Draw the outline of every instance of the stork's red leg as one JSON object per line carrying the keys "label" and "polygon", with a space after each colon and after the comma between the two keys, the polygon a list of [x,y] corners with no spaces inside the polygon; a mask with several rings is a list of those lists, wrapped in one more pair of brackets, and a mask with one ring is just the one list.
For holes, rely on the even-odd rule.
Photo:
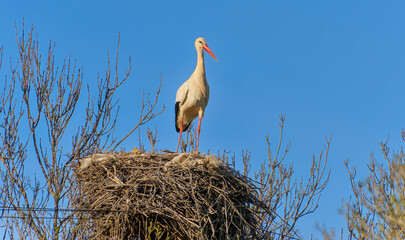
{"label": "stork's red leg", "polygon": [[200,153],[199,152],[198,150],[199,146],[199,139],[200,131],[201,121],[201,117],[199,117],[199,122],[197,132],[197,139],[196,154]]}
{"label": "stork's red leg", "polygon": [[176,150],[176,154],[178,152],[179,144],[180,144],[181,136],[183,129],[183,116],[181,119],[181,124],[180,129],[178,142]]}

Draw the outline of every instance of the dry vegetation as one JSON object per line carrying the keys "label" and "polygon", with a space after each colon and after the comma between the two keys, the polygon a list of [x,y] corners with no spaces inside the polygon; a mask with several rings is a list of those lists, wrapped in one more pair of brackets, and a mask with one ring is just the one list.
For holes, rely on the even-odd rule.
{"label": "dry vegetation", "polygon": [[[388,141],[380,143],[384,161],[379,161],[372,154],[368,166],[369,174],[367,178],[356,181],[356,168],[350,169],[348,160],[345,163],[349,175],[354,196],[345,204],[345,216],[347,220],[347,228],[348,232],[347,239],[405,239],[405,154],[403,148],[391,154],[388,145]],[[338,239],[338,235],[332,230],[320,229],[325,239]],[[405,131],[402,129],[402,138],[405,144]],[[340,233],[340,239],[344,239],[344,234]]]}
{"label": "dry vegetation", "polygon": [[[115,65],[115,74],[112,73],[108,56],[108,66],[104,77],[96,76],[95,89],[87,86],[87,97],[83,88],[83,73],[70,58],[65,59],[61,67],[56,67],[54,54],[55,46],[51,41],[45,58],[40,52],[38,37],[35,38],[33,26],[28,33],[19,34],[16,26],[16,36],[19,56],[15,63],[11,62],[11,75],[2,77],[0,82],[3,86],[0,96],[0,183],[1,226],[5,231],[4,239],[70,239],[76,228],[76,221],[71,200],[75,198],[75,183],[71,181],[72,172],[69,167],[72,162],[84,156],[99,152],[103,149],[113,149],[120,142],[113,134],[117,118],[118,106],[114,96],[117,90],[129,77],[131,65],[129,60],[129,69],[123,75],[123,79],[118,79],[118,43]],[[162,111],[154,112],[159,90],[154,103],[142,97],[140,119],[131,132],[152,119]]]}
{"label": "dry vegetation", "polygon": [[[39,52],[39,45],[32,28],[28,35],[24,31],[17,38],[19,58],[11,67],[11,76],[4,76],[4,88],[0,95],[0,161],[1,178],[0,193],[1,215],[0,225],[5,231],[4,239],[95,239],[113,237],[120,239],[282,239],[298,239],[300,235],[295,223],[316,210],[319,198],[329,179],[329,172],[326,168],[329,148],[330,138],[326,139],[325,150],[311,160],[307,179],[295,178],[292,162],[285,159],[290,147],[282,141],[285,117],[280,116],[280,138],[274,147],[268,142],[268,154],[259,171],[250,172],[250,153],[242,152],[243,170],[235,170],[235,157],[225,153],[218,157],[194,156],[188,160],[172,161],[176,154],[155,154],[157,135],[148,130],[147,135],[152,145],[152,153],[120,153],[114,152],[128,136],[158,115],[163,110],[155,111],[160,88],[152,102],[144,95],[140,104],[140,119],[128,133],[116,133],[125,137],[118,138],[113,135],[117,121],[118,105],[113,96],[130,75],[131,64],[123,79],[118,78],[118,44],[115,65],[115,75],[111,72],[109,58],[104,77],[97,76],[97,87],[95,96],[89,86],[87,96],[82,92],[83,80],[82,72],[68,57],[60,68],[56,67],[54,53],[55,45],[51,43],[44,58]],[[193,133],[189,130],[186,142],[182,144],[183,151],[194,146]],[[85,166],[84,159],[99,159]],[[218,159],[223,163],[213,165]]]}

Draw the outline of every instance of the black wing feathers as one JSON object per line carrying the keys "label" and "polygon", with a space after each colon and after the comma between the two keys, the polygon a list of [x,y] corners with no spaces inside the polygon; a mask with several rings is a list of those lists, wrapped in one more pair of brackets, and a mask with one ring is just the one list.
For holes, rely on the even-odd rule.
{"label": "black wing feathers", "polygon": [[[175,105],[175,127],[177,132],[181,131],[180,130],[180,126],[177,125],[177,120],[179,116],[178,116],[180,109],[180,102],[176,102]],[[191,125],[191,121],[189,124],[188,122],[188,125],[184,127],[183,131],[186,131],[189,127]]]}
{"label": "black wing feathers", "polygon": [[180,130],[179,126],[177,126],[177,120],[179,112],[180,102],[176,102],[175,105],[175,127],[177,132],[181,131]]}

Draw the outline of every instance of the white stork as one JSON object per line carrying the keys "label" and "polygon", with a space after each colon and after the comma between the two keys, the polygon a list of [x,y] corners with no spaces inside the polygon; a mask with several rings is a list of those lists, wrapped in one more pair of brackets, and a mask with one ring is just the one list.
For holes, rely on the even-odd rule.
{"label": "white stork", "polygon": [[198,155],[199,137],[201,124],[201,120],[204,115],[205,108],[207,105],[209,98],[209,86],[206,79],[203,48],[206,51],[217,61],[216,58],[208,46],[206,40],[201,37],[195,40],[195,46],[197,53],[197,65],[193,73],[188,80],[181,85],[176,94],[175,111],[175,123],[176,131],[179,132],[179,138],[176,151],[177,154],[180,143],[182,132],[187,130],[193,120],[199,115],[199,120],[197,132],[197,141],[196,152]]}

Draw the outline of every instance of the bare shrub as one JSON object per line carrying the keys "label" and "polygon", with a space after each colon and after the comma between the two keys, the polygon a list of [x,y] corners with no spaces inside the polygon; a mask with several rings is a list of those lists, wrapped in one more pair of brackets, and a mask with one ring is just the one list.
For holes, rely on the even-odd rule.
{"label": "bare shrub", "polygon": [[[50,41],[47,54],[43,57],[40,52],[38,37],[35,38],[33,26],[27,35],[23,30],[20,36],[16,26],[16,32],[19,56],[17,63],[11,67],[11,77],[5,76],[1,83],[5,85],[0,96],[0,168],[1,172],[0,203],[3,209],[1,223],[9,239],[74,239],[78,220],[74,218],[74,207],[70,200],[75,197],[76,183],[71,181],[71,169],[69,165],[73,160],[109,149],[119,142],[112,134],[117,120],[118,108],[114,95],[119,87],[128,79],[131,69],[131,64],[129,60],[129,68],[122,79],[118,79],[118,63],[119,39],[115,64],[115,74],[111,72],[109,59],[104,78],[98,75],[96,86],[97,95],[93,97],[88,85],[87,104],[84,109],[78,104],[80,99],[86,103],[86,97],[82,97],[83,77],[83,70],[76,67],[76,62],[67,57],[60,68],[56,66],[54,54],[55,45]],[[140,120],[135,129],[159,114],[154,112],[160,87],[154,103],[143,99]],[[79,118],[83,121],[72,121]],[[71,142],[71,146],[67,145],[66,142]],[[33,169],[38,170],[34,174]]]}
{"label": "bare shrub", "polygon": [[[349,169],[347,160],[345,164],[349,173],[354,196],[354,198],[347,203],[347,214],[348,228],[350,235],[355,239],[405,239],[405,213],[404,209],[405,203],[405,164],[405,156],[402,148],[391,156],[387,141],[380,144],[384,158],[385,164],[379,163],[372,154],[368,167],[370,174],[365,180],[355,182],[356,171],[355,168]],[[405,141],[405,133],[402,131],[403,140]]]}
{"label": "bare shrub", "polygon": [[[365,179],[356,180],[356,167],[350,168],[348,159],[345,163],[349,176],[354,196],[351,197],[349,201],[345,203],[345,216],[347,221],[348,239],[405,239],[405,155],[402,147],[391,155],[389,147],[388,141],[379,143],[384,157],[383,162],[377,160],[373,154],[371,154],[368,166],[369,174]],[[333,230],[328,230],[324,228],[319,229],[326,239],[338,239]],[[402,129],[402,138],[405,143],[405,133]],[[343,239],[343,232],[339,239]]]}
{"label": "bare shrub", "polygon": [[[264,161],[259,172],[254,174],[255,178],[258,183],[258,197],[264,204],[267,211],[262,213],[257,220],[259,224],[269,233],[268,239],[299,239],[300,237],[295,226],[298,220],[302,219],[305,215],[313,213],[317,208],[320,195],[326,186],[330,175],[330,170],[326,169],[331,138],[327,138],[324,148],[325,152],[323,151],[316,157],[314,154],[311,162],[308,179],[304,179],[298,180],[293,177],[293,163],[289,164],[285,163],[286,156],[290,148],[289,142],[283,150],[282,145],[285,116],[280,116],[280,137],[274,153],[271,147],[269,138],[267,138],[268,150],[267,161]],[[249,162],[250,160],[250,154],[247,152],[243,155],[244,169],[244,175],[248,176],[250,168]]]}

